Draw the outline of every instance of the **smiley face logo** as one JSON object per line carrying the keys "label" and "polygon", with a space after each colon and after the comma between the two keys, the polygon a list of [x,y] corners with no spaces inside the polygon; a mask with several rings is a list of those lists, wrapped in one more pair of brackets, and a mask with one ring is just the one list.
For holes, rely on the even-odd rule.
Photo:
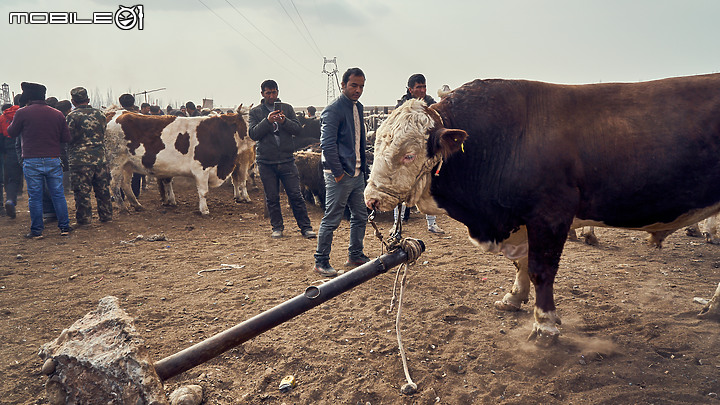
{"label": "smiley face logo", "polygon": [[139,30],[143,30],[144,13],[143,15],[144,5],[138,5],[130,7],[120,5],[114,16],[114,22],[116,26],[122,30],[129,30],[137,26]]}

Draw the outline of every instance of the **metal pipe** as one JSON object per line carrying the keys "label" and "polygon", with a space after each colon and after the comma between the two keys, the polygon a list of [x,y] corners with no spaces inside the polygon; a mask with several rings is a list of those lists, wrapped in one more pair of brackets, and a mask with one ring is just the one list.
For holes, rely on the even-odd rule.
{"label": "metal pipe", "polygon": [[[205,362],[250,339],[307,311],[385,272],[394,267],[407,261],[409,255],[399,248],[318,286],[308,286],[304,293],[284,302],[233,327],[172,355],[160,360],[154,364],[155,371],[162,381],[166,380]],[[419,241],[421,251],[425,251],[425,244]]]}

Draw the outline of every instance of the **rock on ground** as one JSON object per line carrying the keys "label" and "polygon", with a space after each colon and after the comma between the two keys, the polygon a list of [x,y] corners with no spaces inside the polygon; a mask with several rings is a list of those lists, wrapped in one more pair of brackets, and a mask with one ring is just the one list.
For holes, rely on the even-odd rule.
{"label": "rock on ground", "polygon": [[132,319],[120,308],[116,297],[109,296],[101,299],[96,310],[92,311],[63,331],[57,339],[44,345],[39,354],[44,361],[43,372],[49,376],[45,387],[50,404],[81,404],[85,403],[124,404],[151,404],[155,405],[168,404],[161,381],[155,372],[142,340],[137,334]]}

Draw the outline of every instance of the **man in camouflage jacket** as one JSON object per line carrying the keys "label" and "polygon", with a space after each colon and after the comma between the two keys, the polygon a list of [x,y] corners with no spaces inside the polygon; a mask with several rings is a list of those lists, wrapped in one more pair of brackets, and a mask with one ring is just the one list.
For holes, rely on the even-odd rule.
{"label": "man in camouflage jacket", "polygon": [[71,101],[76,108],[67,116],[67,122],[70,130],[71,140],[68,144],[68,158],[71,177],[71,182],[75,199],[77,225],[89,224],[91,220],[91,200],[90,193],[94,189],[97,205],[98,216],[101,222],[111,221],[112,217],[112,207],[110,191],[110,176],[105,157],[104,139],[106,123],[105,116],[101,111],[90,106],[86,89],[82,87],[77,87],[71,90]]}

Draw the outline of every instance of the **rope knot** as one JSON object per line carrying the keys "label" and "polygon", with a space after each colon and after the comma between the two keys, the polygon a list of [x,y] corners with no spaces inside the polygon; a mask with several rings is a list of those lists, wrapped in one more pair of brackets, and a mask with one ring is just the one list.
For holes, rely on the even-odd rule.
{"label": "rope knot", "polygon": [[403,238],[399,244],[401,249],[406,252],[407,256],[408,256],[407,261],[408,264],[414,264],[420,256],[422,252],[422,248],[421,243],[418,239],[412,238]]}

